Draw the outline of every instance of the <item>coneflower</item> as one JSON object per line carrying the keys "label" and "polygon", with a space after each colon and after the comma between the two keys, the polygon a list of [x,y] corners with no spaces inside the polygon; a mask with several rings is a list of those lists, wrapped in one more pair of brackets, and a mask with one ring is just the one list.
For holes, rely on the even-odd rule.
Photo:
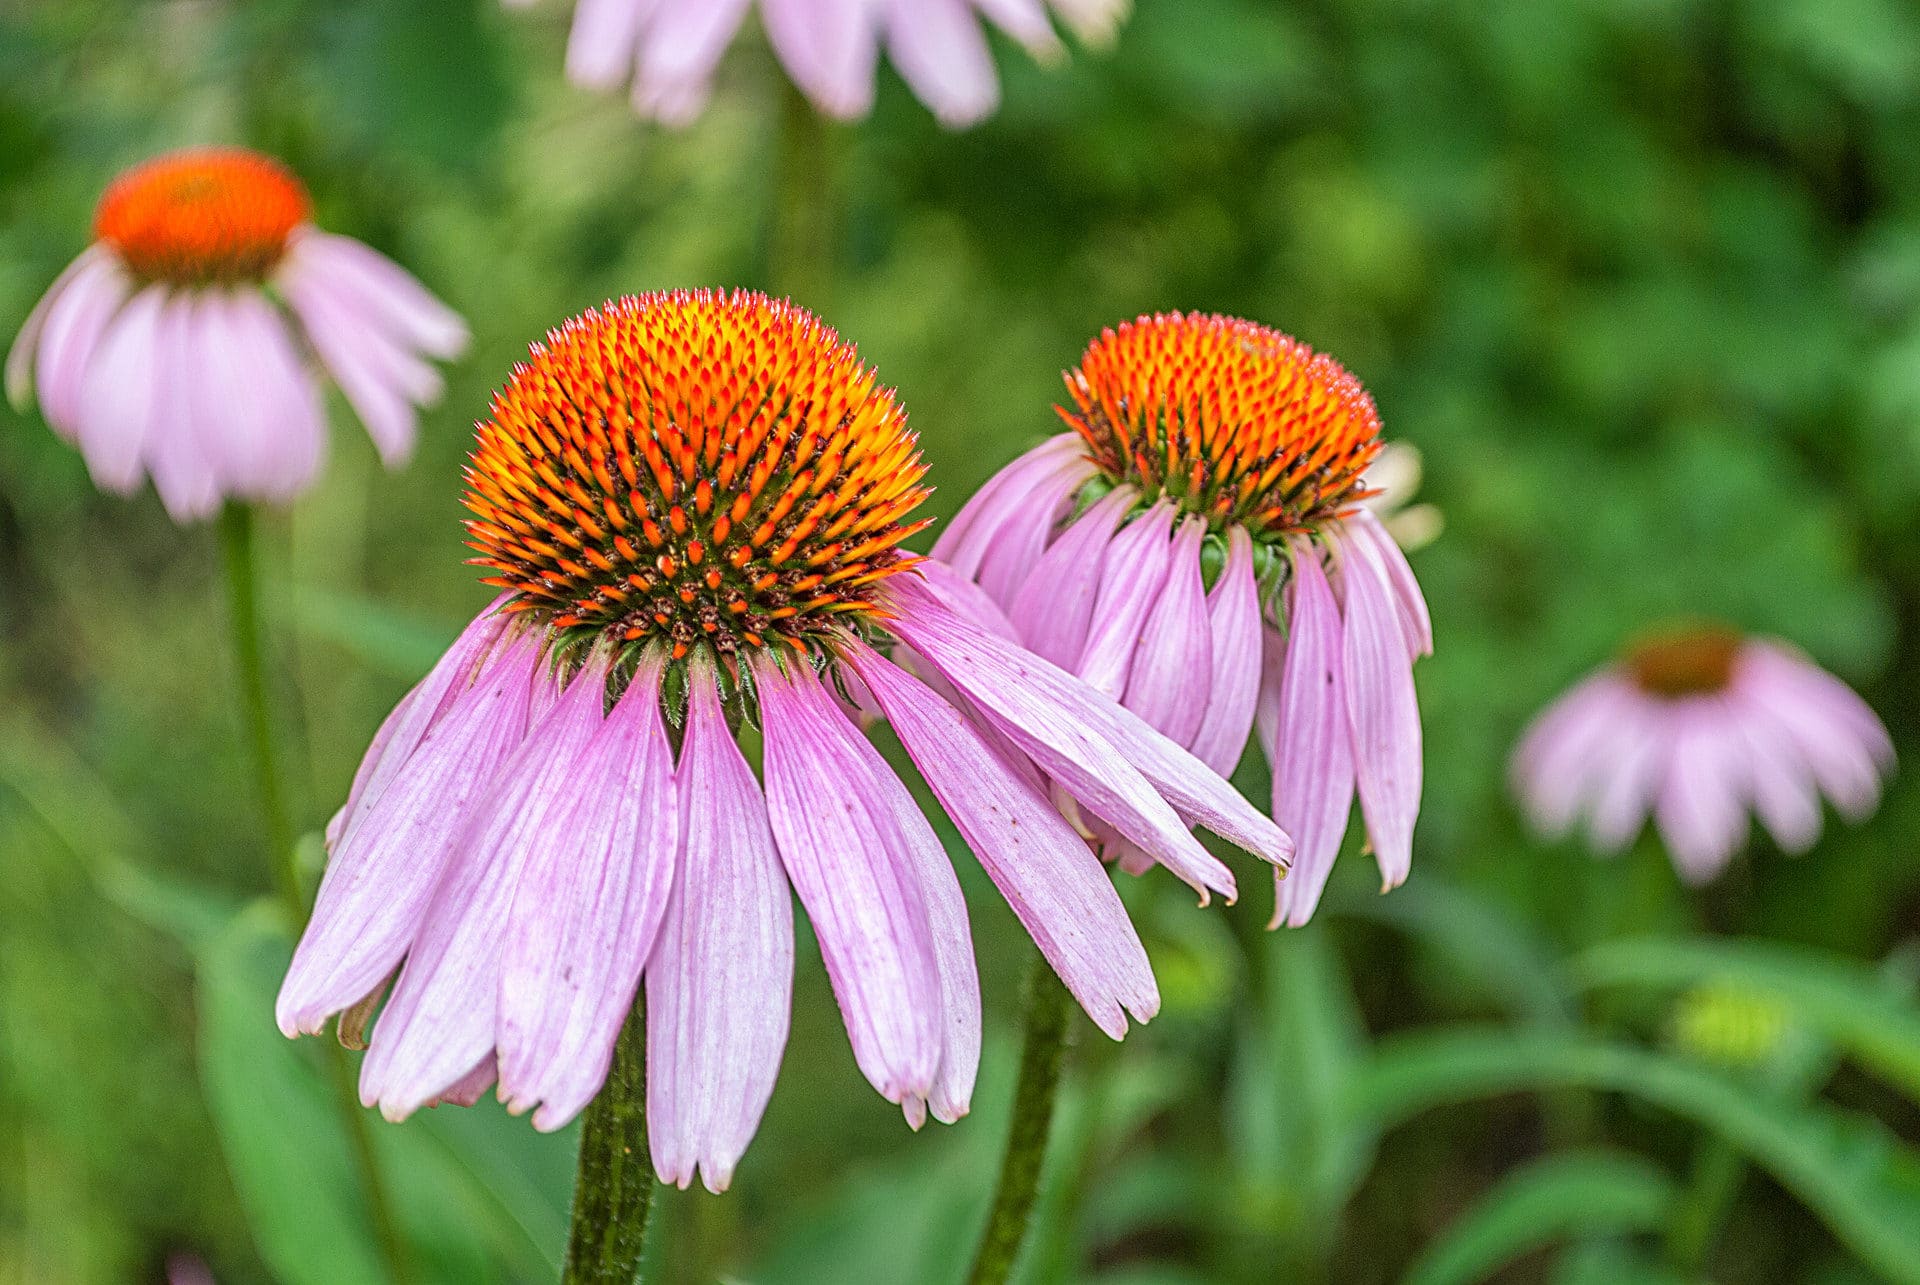
{"label": "coneflower", "polygon": [[[1111,695],[1221,773],[1232,772],[1254,727],[1273,770],[1273,816],[1300,846],[1292,872],[1277,884],[1275,923],[1303,924],[1312,913],[1342,841],[1356,792],[1386,889],[1405,880],[1421,792],[1421,730],[1411,663],[1433,647],[1423,594],[1399,548],[1368,504],[1367,472],[1382,458],[1381,424],[1371,397],[1341,365],[1276,330],[1226,316],[1172,314],[1145,317],[1103,332],[1065,379],[1071,405],[1058,411],[1072,432],[1053,437],[1001,470],[964,508],[936,544],[933,555],[976,582],[1006,613],[1024,644]],[[1152,855],[1111,833],[1106,853],[1130,869],[1141,869]]]}
{"label": "coneflower", "polygon": [[425,358],[456,356],[467,344],[466,326],[407,273],[365,244],[315,228],[308,194],[297,178],[270,157],[239,149],[203,148],[165,154],[123,173],[104,193],[95,215],[95,242],[57,280],[30,315],[5,364],[8,395],[19,406],[35,393],[48,423],[81,450],[97,486],[124,495],[149,477],[177,522],[206,518],[227,499],[284,502],[307,488],[318,474],[327,440],[317,361],[337,382],[390,466],[409,457],[416,433],[415,407],[438,400],[443,381]]}
{"label": "coneflower", "polygon": [[1691,884],[1717,876],[1748,838],[1751,809],[1782,849],[1796,854],[1811,847],[1822,831],[1822,793],[1851,821],[1862,821],[1878,806],[1882,777],[1894,764],[1893,746],[1881,721],[1853,691],[1784,642],[1747,636],[1718,623],[1661,627],[1632,644],[1619,660],[1585,679],[1550,705],[1532,724],[1512,757],[1513,786],[1537,829],[1558,838],[1584,816],[1595,848],[1616,853],[1638,835],[1650,813],[1678,872]]}
{"label": "coneflower", "polygon": [[[915,1124],[966,1112],[979,1054],[980,999],[962,891],[931,826],[856,722],[861,707],[881,713],[1062,981],[1112,1037],[1156,1012],[1159,997],[1141,945],[1099,860],[1054,806],[1052,790],[1198,888],[1233,895],[1233,876],[1188,830],[1201,823],[1277,864],[1290,855],[1286,836],[1206,767],[1111,700],[972,620],[950,595],[971,590],[900,548],[919,529],[924,468],[901,406],[846,342],[802,309],[755,294],[678,293],[620,299],[554,330],[497,394],[467,466],[470,541],[501,593],[385,723],[330,831],[330,858],[312,920],[281,990],[277,1018],[287,1034],[318,1031],[338,1011],[351,1038],[399,972],[371,1034],[361,1094],[396,1119],[433,1100],[470,1100],[489,1086],[542,1129],[559,1128],[594,1097],[645,974],[651,1156],[665,1180],[724,1189],[770,1095],[787,1030],[794,947],[788,886],[810,917],[862,1073]],[[913,651],[914,674],[885,654],[902,643]]]}

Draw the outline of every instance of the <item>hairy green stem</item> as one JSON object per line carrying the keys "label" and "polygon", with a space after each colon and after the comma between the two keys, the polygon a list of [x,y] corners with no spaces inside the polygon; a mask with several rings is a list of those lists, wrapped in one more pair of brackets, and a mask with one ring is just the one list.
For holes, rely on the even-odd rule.
{"label": "hairy green stem", "polygon": [[639,1279],[655,1182],[646,1130],[645,1023],[643,1006],[637,1002],[619,1036],[608,1078],[584,1115],[563,1285],[630,1285]]}
{"label": "hairy green stem", "polygon": [[1001,1285],[1010,1278],[1027,1235],[1037,1195],[1057,1098],[1071,1010],[1070,997],[1044,958],[1037,955],[1027,985],[1025,1035],[1006,1152],[994,1201],[969,1279],[974,1285]]}
{"label": "hairy green stem", "polygon": [[[229,602],[229,619],[242,709],[270,857],[271,873],[292,929],[297,932],[306,922],[307,910],[296,863],[295,831],[281,777],[265,657],[264,632],[260,613],[254,511],[247,504],[231,503],[221,512],[220,532]],[[359,1103],[344,1050],[331,1041],[323,1041],[330,1085],[354,1159],[376,1241],[394,1285],[409,1285],[412,1275],[364,1112]]]}

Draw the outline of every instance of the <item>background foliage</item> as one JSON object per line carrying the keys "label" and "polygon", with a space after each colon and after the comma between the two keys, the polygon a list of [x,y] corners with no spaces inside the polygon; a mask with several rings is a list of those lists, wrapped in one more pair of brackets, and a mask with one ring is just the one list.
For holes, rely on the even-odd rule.
{"label": "background foliage", "polygon": [[[1408,1280],[1920,1280],[1920,1021],[1912,1007],[1920,786],[1899,777],[1878,818],[1789,861],[1764,842],[1705,894],[1683,892],[1650,839],[1611,864],[1527,840],[1505,794],[1503,757],[1527,715],[1634,631],[1669,615],[1715,615],[1792,639],[1863,690],[1913,754],[1920,704],[1920,13],[1895,0],[1146,0],[1113,49],[1044,71],[1003,45],[1004,109],[971,133],[944,134],[888,72],[871,122],[812,129],[755,38],[735,48],[701,122],[664,134],[559,79],[567,5],[507,15],[485,0],[17,0],[0,10],[0,333],[7,335],[86,238],[92,202],[118,168],[168,145],[225,139],[279,153],[312,184],[321,222],[399,257],[473,321],[476,338],[408,471],[388,476],[342,414],[325,485],[271,528],[272,602],[305,822],[324,820],[380,716],[485,596],[461,561],[457,478],[469,426],[526,342],[582,306],[645,287],[740,284],[791,291],[857,341],[912,409],[945,512],[1051,424],[1058,375],[1098,327],[1149,309],[1197,307],[1263,319],[1336,354],[1373,388],[1392,436],[1419,445],[1448,533],[1414,560],[1432,601],[1439,649],[1419,670],[1430,776],[1411,884],[1382,900],[1350,853],[1313,929],[1266,937],[1266,891],[1202,913],[1167,879],[1128,887],[1163,988],[1162,1017],[1117,1048],[1082,1026],[1029,1278],[1115,1281]],[[272,1032],[268,1006],[286,944],[271,916],[241,907],[264,887],[208,529],[175,530],[152,499],[106,499],[34,415],[0,415],[0,1279],[45,1283],[159,1280],[174,1255],[202,1257],[224,1282],[373,1280],[362,1217],[317,1097],[318,1064]],[[665,1280],[953,1279],[975,1234],[1001,1139],[1024,943],[962,852],[988,1001],[988,1066],[971,1120],[914,1138],[856,1075],[816,956],[803,956],[784,1075],[734,1193],[666,1199],[654,1254]],[[572,1147],[485,1108],[382,1129],[419,1267],[434,1280],[540,1280],[562,1244]]]}

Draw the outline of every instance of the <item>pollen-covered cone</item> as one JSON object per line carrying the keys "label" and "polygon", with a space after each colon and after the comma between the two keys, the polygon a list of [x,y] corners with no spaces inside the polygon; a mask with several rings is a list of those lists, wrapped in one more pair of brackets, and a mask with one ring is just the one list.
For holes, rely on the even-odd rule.
{"label": "pollen-covered cone", "polygon": [[[1406,558],[1370,506],[1369,470],[1404,477],[1416,461],[1384,454],[1377,411],[1358,381],[1331,359],[1274,330],[1230,317],[1173,314],[1142,317],[1101,334],[1066,378],[1071,405],[1058,411],[1072,432],[1051,438],[1002,469],[967,503],[932,553],[1006,612],[1017,637],[1041,656],[1079,675],[1222,774],[1232,773],[1253,730],[1273,768],[1273,816],[1298,844],[1298,859],[1277,883],[1274,923],[1302,924],[1311,916],[1343,840],[1356,793],[1385,889],[1408,874],[1421,790],[1421,730],[1411,665],[1433,648],[1426,604]],[[1119,831],[1105,830],[1104,855],[1136,873],[1159,859]]]}
{"label": "pollen-covered cone", "polygon": [[[635,111],[670,124],[687,124],[704,109],[716,68],[751,6],[784,70],[820,111],[845,120],[865,115],[872,107],[878,58],[882,46],[915,95],[948,127],[968,126],[991,114],[998,102],[998,81],[981,18],[985,18],[1044,62],[1056,61],[1064,52],[1048,12],[1090,44],[1108,43],[1129,8],[1128,0],[759,0],[756,6],[745,0],[579,0],[566,55],[569,78],[589,88],[611,90],[630,85]],[[506,0],[510,7],[526,7],[533,0]]]}
{"label": "pollen-covered cone", "polygon": [[35,396],[50,427],[79,448],[98,487],[129,495],[149,477],[175,521],[204,519],[228,499],[284,503],[305,490],[317,476],[326,447],[321,373],[336,381],[389,465],[402,464],[413,449],[417,407],[438,400],[443,382],[427,359],[455,357],[467,344],[465,324],[394,263],[357,241],[315,228],[306,189],[277,162],[250,151],[208,148],[169,153],[123,173],[104,194],[95,216],[95,242],[58,279],[31,313],[5,364],[7,395],[22,408]]}
{"label": "pollen-covered cone", "polygon": [[[349,1009],[357,1027],[386,994],[361,1075],[362,1097],[396,1119],[432,1101],[471,1101],[497,1079],[500,1098],[547,1130],[565,1124],[597,1091],[639,987],[646,988],[649,1129],[654,1162],[666,1181],[725,1187],[766,1106],[786,1038],[794,964],[793,894],[809,917],[861,1072],[915,1124],[965,1114],[980,1053],[980,1000],[965,903],[949,858],[905,785],[860,731],[854,701],[885,718],[995,885],[1093,1021],[1115,1038],[1159,1006],[1146,955],[1096,854],[1055,807],[1049,776],[1091,821],[1123,836],[1201,890],[1233,894],[1233,876],[1188,829],[1201,823],[1275,864],[1289,857],[1287,837],[1204,765],[1112,700],[1013,643],[974,590],[900,550],[923,495],[923,464],[901,408],[849,345],[803,310],[754,293],[679,292],[610,302],[551,333],[497,395],[468,464],[469,540],[501,591],[381,729],[334,824],[319,900],[278,999],[282,1030],[311,1033]],[[759,771],[735,738],[758,729]],[[911,647],[914,673],[887,655]]]}
{"label": "pollen-covered cone", "polygon": [[1882,777],[1894,766],[1893,746],[1880,720],[1852,690],[1785,643],[1740,634],[1719,624],[1661,628],[1633,644],[1621,659],[1578,683],[1537,717],[1512,755],[1511,774],[1515,791],[1535,827],[1550,837],[1562,837],[1584,817],[1591,846],[1603,854],[1617,853],[1636,837],[1650,815],[1681,877],[1702,884],[1717,875],[1748,841],[1751,812],[1787,853],[1805,852],[1822,832],[1822,794],[1850,821],[1864,820],[1879,803]]}

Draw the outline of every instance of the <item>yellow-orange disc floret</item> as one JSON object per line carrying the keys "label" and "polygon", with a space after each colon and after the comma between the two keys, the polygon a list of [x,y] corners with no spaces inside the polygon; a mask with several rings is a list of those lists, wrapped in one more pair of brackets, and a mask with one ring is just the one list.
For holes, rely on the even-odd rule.
{"label": "yellow-orange disc floret", "polygon": [[263,280],[284,255],[291,232],[309,217],[312,208],[306,190],[297,179],[275,160],[246,150],[209,148],[180,151],[158,157],[121,174],[103,195],[95,215],[96,237],[114,248],[136,277],[183,285]]}
{"label": "yellow-orange disc floret", "polygon": [[1334,361],[1279,331],[1230,317],[1173,313],[1143,318],[1103,331],[1065,381],[1075,409],[1055,408],[1085,441],[1092,461],[1112,483],[1131,482],[1150,500],[1164,495],[1217,528],[1240,523],[1260,537],[1307,529],[1334,516],[1362,496],[1360,475],[1380,450],[1380,421],[1372,399],[1357,379]]}
{"label": "yellow-orange disc floret", "polygon": [[1646,634],[1628,646],[1623,665],[1636,684],[1647,694],[1669,700],[1724,691],[1731,682],[1741,649],[1741,635],[1717,623],[1671,625]]}
{"label": "yellow-orange disc floret", "polygon": [[826,644],[877,608],[871,593],[879,581],[913,564],[896,546],[927,522],[908,523],[908,515],[927,495],[917,443],[894,396],[836,333],[801,308],[756,293],[680,292],[622,299],[586,313],[551,333],[495,397],[466,470],[469,542],[498,574],[487,582],[514,591],[513,609],[533,612],[556,630],[586,629],[623,643],[662,638],[678,658],[702,642],[725,654],[744,646]]}

